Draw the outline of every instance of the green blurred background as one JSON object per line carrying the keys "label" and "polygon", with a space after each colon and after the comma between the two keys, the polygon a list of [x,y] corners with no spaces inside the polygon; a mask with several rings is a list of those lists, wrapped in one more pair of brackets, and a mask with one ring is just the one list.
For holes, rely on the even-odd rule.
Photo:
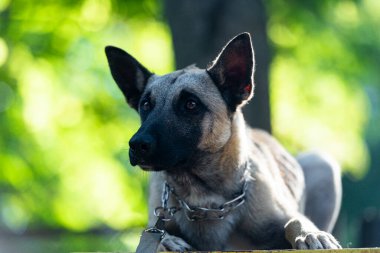
{"label": "green blurred background", "polygon": [[[167,19],[174,1],[70,0],[51,1],[45,0],[0,0],[0,252],[134,251],[140,232],[147,221],[147,209],[146,205],[148,174],[130,166],[128,159],[128,141],[139,125],[138,115],[127,107],[121,94],[111,78],[104,53],[105,45],[114,45],[125,49],[158,75],[176,69],[171,28]],[[342,164],[344,192],[342,209],[338,223],[334,232],[344,247],[380,246],[380,4],[378,0],[306,1],[269,0],[260,4],[264,22],[264,34],[269,46],[268,54],[270,94],[270,116],[273,134],[294,154],[304,150],[319,148],[331,153]],[[209,15],[210,20],[202,20],[205,26],[211,23],[213,16]],[[245,1],[232,1],[237,8]],[[221,30],[227,24],[218,24]],[[191,1],[195,6],[201,2]],[[224,37],[224,43],[231,37]]]}

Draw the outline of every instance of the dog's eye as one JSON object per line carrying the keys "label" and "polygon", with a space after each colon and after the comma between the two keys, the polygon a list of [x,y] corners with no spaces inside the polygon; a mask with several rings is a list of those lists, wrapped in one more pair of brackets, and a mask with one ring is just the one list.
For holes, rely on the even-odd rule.
{"label": "dog's eye", "polygon": [[196,109],[197,105],[197,102],[191,99],[190,99],[186,102],[186,106],[185,104],[187,110],[192,110]]}
{"label": "dog's eye", "polygon": [[147,111],[151,109],[151,105],[149,101],[147,100],[146,100],[142,102],[141,107],[144,111]]}

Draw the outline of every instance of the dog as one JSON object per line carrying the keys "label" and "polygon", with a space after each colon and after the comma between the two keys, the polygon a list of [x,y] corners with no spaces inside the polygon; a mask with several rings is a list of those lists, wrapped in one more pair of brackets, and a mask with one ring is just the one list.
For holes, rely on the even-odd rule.
{"label": "dog", "polygon": [[[125,97],[128,104],[140,114],[142,125],[129,142],[130,164],[138,165],[144,170],[153,172],[150,179],[149,216],[149,226],[153,226],[157,219],[154,214],[165,204],[166,211],[171,210],[169,219],[165,223],[166,234],[157,249],[162,251],[276,249],[337,249],[341,247],[338,241],[329,233],[333,228],[340,208],[341,192],[340,169],[336,162],[322,153],[308,152],[294,158],[272,137],[263,130],[252,129],[245,123],[241,109],[253,96],[254,55],[250,35],[243,32],[229,41],[209,67],[202,69],[192,66],[161,76],[152,73],[129,54],[117,47],[107,46],[105,50],[112,76]],[[162,198],[163,191],[167,197]]]}

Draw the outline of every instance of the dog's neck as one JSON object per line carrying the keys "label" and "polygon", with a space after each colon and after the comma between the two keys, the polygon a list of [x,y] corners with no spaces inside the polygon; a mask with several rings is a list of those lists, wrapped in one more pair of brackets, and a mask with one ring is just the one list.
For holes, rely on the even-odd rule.
{"label": "dog's neck", "polygon": [[189,170],[178,172],[166,172],[167,180],[176,190],[178,194],[184,197],[194,194],[204,195],[205,193],[218,194],[228,198],[230,194],[233,194],[240,191],[244,182],[244,175],[248,161],[249,139],[247,134],[245,125],[242,113],[238,110],[234,115],[232,120],[231,135],[226,144],[216,153],[204,153],[197,161],[197,166]]}

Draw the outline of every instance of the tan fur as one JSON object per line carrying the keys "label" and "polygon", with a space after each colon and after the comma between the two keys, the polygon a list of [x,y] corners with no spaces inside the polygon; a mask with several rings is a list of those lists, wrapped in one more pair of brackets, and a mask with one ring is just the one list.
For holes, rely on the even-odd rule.
{"label": "tan fur", "polygon": [[218,102],[223,101],[219,94],[216,94],[204,96],[203,94],[200,94],[211,111],[206,114],[202,122],[203,135],[199,144],[198,148],[202,150],[207,151],[214,153],[221,149],[226,143],[230,139],[231,133],[231,122],[227,113],[227,109],[225,105],[219,106],[215,106],[215,104],[219,104]]}
{"label": "tan fur", "polygon": [[[201,222],[196,224],[185,219],[182,213],[176,214],[176,219],[168,223],[168,231],[181,231],[182,238],[187,238],[190,245],[196,241],[196,249],[255,249],[270,248],[270,244],[277,245],[274,241],[282,237],[281,241],[285,242],[285,231],[287,240],[294,248],[317,247],[322,244],[312,240],[321,236],[326,248],[336,248],[340,247],[336,240],[329,234],[318,230],[315,225],[302,214],[302,209],[304,186],[302,171],[296,160],[287,153],[280,144],[264,131],[251,129],[246,127],[240,110],[234,116],[231,122],[230,137],[223,147],[216,152],[205,158],[203,163],[195,165],[197,176],[208,183],[207,189],[213,189],[208,191],[198,182],[193,180],[191,176],[184,176],[177,178],[165,172],[155,173],[152,186],[151,207],[158,206],[159,192],[156,188],[165,180],[175,187],[176,192],[192,205],[210,208],[217,206],[229,199],[229,193],[237,192],[242,185],[243,179],[250,183],[246,203],[242,209],[233,213],[223,221],[219,221],[215,223]],[[271,238],[266,238],[265,233],[269,230],[276,234]],[[223,233],[216,234],[212,232],[223,228]],[[171,199],[171,205],[179,205],[175,200]],[[246,168],[245,161],[250,161],[250,165]],[[156,219],[151,215],[150,224]],[[315,243],[307,246],[306,241]],[[201,231],[202,235],[197,234],[196,230]],[[267,240],[264,244],[260,240]],[[202,242],[203,238],[207,241]]]}

